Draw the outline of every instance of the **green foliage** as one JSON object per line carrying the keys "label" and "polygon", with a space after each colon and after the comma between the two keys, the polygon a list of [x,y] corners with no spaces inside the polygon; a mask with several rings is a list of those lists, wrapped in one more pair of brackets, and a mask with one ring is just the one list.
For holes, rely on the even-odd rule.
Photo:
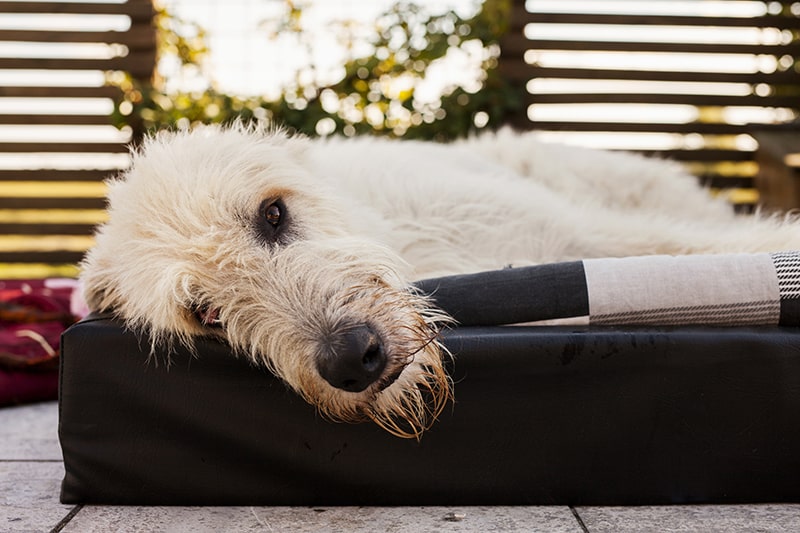
{"label": "green foliage", "polygon": [[[131,126],[140,131],[172,126],[185,127],[195,123],[227,122],[236,118],[270,120],[309,135],[337,133],[347,135],[373,133],[416,138],[447,140],[465,136],[478,129],[495,127],[520,108],[520,96],[496,72],[499,49],[497,41],[506,28],[510,11],[510,0],[485,0],[480,11],[466,20],[453,11],[433,15],[418,4],[402,2],[393,6],[376,20],[371,54],[350,59],[344,66],[342,79],[332,84],[319,84],[313,74],[298,72],[295,83],[285,88],[279,99],[245,98],[224,94],[212,88],[200,93],[165,94],[163,80],[143,83],[128,78],[117,80],[124,93],[117,107],[117,124]],[[480,78],[468,87],[449,86],[438,101],[430,102],[418,99],[417,88],[433,65],[458,48],[480,54]],[[163,10],[158,13],[159,49],[178,57],[185,68],[197,68],[207,51],[201,30],[175,18]],[[312,46],[313,37],[302,26],[302,7],[287,0],[284,18],[278,25],[278,32],[293,32],[304,46]],[[351,39],[344,24],[340,29],[342,39]]]}

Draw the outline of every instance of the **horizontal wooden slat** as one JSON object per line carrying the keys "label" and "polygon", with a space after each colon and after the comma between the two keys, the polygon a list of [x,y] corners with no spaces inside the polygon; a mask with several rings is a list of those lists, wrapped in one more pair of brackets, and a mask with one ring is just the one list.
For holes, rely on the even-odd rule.
{"label": "horizontal wooden slat", "polygon": [[528,95],[528,104],[568,104],[599,103],[603,104],[616,103],[680,104],[702,106],[751,106],[774,107],[797,107],[800,103],[800,96],[759,96],[755,95],[745,96],[688,94],[672,94],[652,93],[648,94],[608,93],[572,93],[544,94],[539,93],[532,95]]}
{"label": "horizontal wooden slat", "polygon": [[0,41],[48,43],[90,43],[123,44],[132,49],[155,49],[155,33],[150,24],[135,26],[126,31],[63,31],[41,30],[0,30]]}
{"label": "horizontal wooden slat", "polygon": [[107,192],[107,188],[103,182],[89,182],[85,181],[69,182],[39,182],[35,181],[31,182],[18,182],[0,182],[0,196],[7,197],[52,197],[57,198],[68,197],[99,198],[104,196]]}
{"label": "horizontal wooden slat", "polygon": [[58,170],[50,169],[18,170],[0,170],[0,182],[33,181],[83,181],[100,182],[119,172],[115,170]]}
{"label": "horizontal wooden slat", "polygon": [[800,43],[776,45],[732,44],[727,43],[665,42],[623,41],[566,40],[544,39],[528,39],[522,34],[506,36],[503,42],[504,49],[511,53],[520,53],[530,49],[537,50],[593,51],[614,52],[638,52],[712,54],[771,54],[775,55],[796,54],[800,51]]}
{"label": "horizontal wooden slat", "polygon": [[754,152],[750,151],[715,149],[704,149],[700,150],[627,150],[634,151],[650,156],[685,161],[707,162],[712,161],[728,161],[733,162],[752,161],[754,158]]}
{"label": "horizontal wooden slat", "polygon": [[152,18],[153,8],[149,0],[130,0],[126,3],[100,3],[78,2],[0,2],[0,13],[31,14],[66,14],[103,15],[127,15],[136,21],[148,21]]}
{"label": "horizontal wooden slat", "polygon": [[752,17],[745,17],[658,15],[612,14],[576,13],[530,13],[522,6],[516,4],[512,16],[512,31],[518,31],[528,23],[581,24],[667,26],[690,26],[749,27],[791,29],[800,29],[800,18],[776,15],[771,15]]}
{"label": "horizontal wooden slat", "polygon": [[717,189],[742,188],[754,188],[754,177],[750,176],[729,176],[709,175],[699,176],[699,181],[702,186]]}
{"label": "horizontal wooden slat", "polygon": [[101,198],[41,197],[0,197],[0,209],[104,209],[106,205],[105,199]]}
{"label": "horizontal wooden slat", "polygon": [[82,115],[72,114],[68,115],[18,114],[0,114],[0,124],[5,125],[109,125],[112,123],[110,117],[105,115]]}
{"label": "horizontal wooden slat", "polygon": [[4,142],[0,144],[0,153],[104,153],[123,153],[129,151],[124,143],[109,143],[105,142],[91,143],[72,143],[68,142],[60,143],[38,143],[22,142],[18,143]]}
{"label": "horizontal wooden slat", "polygon": [[618,122],[580,122],[535,120],[531,122],[536,129],[554,131],[593,132],[622,132],[641,133],[645,132],[668,133],[690,133],[735,135],[753,132],[753,124],[703,123],[699,122],[685,123],[640,123]]}
{"label": "horizontal wooden slat", "polygon": [[0,263],[0,274],[5,279],[18,279],[22,280],[42,278],[76,278],[79,274],[79,269],[76,263],[72,262],[65,263],[61,262],[47,264],[41,263],[21,262],[23,263]]}
{"label": "horizontal wooden slat", "polygon": [[123,57],[107,59],[73,59],[51,58],[0,58],[0,69],[23,69],[46,70],[99,70],[103,71],[114,70],[121,70],[130,72],[133,76],[148,76],[152,73],[154,61],[154,54],[146,52],[136,52]]}
{"label": "horizontal wooden slat", "polygon": [[117,98],[121,93],[119,88],[111,86],[90,87],[70,86],[0,86],[0,97],[63,98]]}
{"label": "horizontal wooden slat", "polygon": [[90,224],[70,223],[72,224],[58,223],[49,224],[41,223],[22,223],[18,224],[12,223],[0,223],[0,234],[15,235],[91,235],[96,225]]}
{"label": "horizontal wooden slat", "polygon": [[509,55],[504,50],[499,67],[499,71],[504,78],[513,81],[526,81],[533,78],[590,79],[634,80],[649,81],[744,83],[778,85],[785,84],[800,85],[800,73],[793,71],[766,73],[757,72],[749,73],[725,72],[704,72],[656,70],[571,68],[546,67],[525,64],[522,58]]}
{"label": "horizontal wooden slat", "polygon": [[39,252],[22,251],[18,252],[0,252],[0,263],[47,263],[51,264],[64,263],[78,263],[82,258],[85,252],[67,251],[46,251]]}

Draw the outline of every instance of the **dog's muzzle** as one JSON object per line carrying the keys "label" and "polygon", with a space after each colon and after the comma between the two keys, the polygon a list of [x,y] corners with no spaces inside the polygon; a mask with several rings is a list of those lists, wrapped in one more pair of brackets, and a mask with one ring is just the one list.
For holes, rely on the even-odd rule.
{"label": "dog's muzzle", "polygon": [[344,330],[332,336],[317,363],[318,373],[333,387],[349,392],[361,392],[380,379],[387,364],[387,357],[380,337],[367,325],[358,325]]}

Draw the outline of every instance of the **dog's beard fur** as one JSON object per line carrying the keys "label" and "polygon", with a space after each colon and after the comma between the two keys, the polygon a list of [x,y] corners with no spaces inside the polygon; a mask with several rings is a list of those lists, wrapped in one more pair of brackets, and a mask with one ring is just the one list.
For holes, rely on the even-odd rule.
{"label": "dog's beard fur", "polygon": [[[219,277],[210,288],[192,284],[188,298],[198,298],[202,305],[218,309],[222,334],[236,351],[269,368],[324,415],[334,420],[348,422],[373,421],[394,435],[417,438],[433,423],[452,396],[452,386],[443,363],[449,355],[438,340],[439,330],[450,322],[449,317],[435,308],[426,298],[404,284],[395,269],[399,260],[382,247],[352,239],[335,239],[327,241],[307,241],[275,249],[269,258],[256,254],[218,267]],[[330,346],[330,340],[350,327],[367,324],[380,338],[388,362],[381,376],[361,392],[350,392],[333,387],[320,377],[315,360]]]}

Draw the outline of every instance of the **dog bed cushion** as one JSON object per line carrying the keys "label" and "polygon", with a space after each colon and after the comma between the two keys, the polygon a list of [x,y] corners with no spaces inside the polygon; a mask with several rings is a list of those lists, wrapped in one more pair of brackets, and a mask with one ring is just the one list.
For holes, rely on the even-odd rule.
{"label": "dog bed cushion", "polygon": [[[226,344],[200,339],[195,356],[178,346],[168,366],[149,356],[149,343],[110,317],[92,316],[69,329],[62,339],[59,430],[66,472],[61,493],[62,502],[161,505],[319,505],[642,504],[800,501],[800,424],[800,329],[776,324],[796,322],[790,277],[783,274],[796,255],[756,254],[748,256],[704,256],[718,273],[698,283],[684,258],[608,260],[615,268],[600,269],[593,260],[423,281],[418,284],[465,325],[444,332],[443,341],[456,357],[450,372],[455,383],[455,401],[419,442],[395,438],[371,424],[352,425],[329,422],[268,372],[232,355]],[[729,328],[699,324],[676,326],[673,312],[665,314],[668,325],[496,326],[561,317],[603,317],[631,307],[632,298],[678,292],[683,287],[719,286],[724,275],[728,289],[714,292],[708,305],[738,308],[729,298],[720,303],[721,293],[735,292],[755,325],[728,318]],[[598,293],[592,286],[598,275],[622,280],[609,294],[613,312],[593,312]],[[657,297],[656,309],[705,306],[695,298],[685,307]],[[684,272],[674,286],[647,285],[647,279],[660,281]],[[543,303],[532,288],[552,289]],[[750,311],[766,300],[768,312]],[[538,313],[544,305],[561,311]],[[576,271],[584,269],[583,290]],[[754,271],[769,281],[750,279]]]}

